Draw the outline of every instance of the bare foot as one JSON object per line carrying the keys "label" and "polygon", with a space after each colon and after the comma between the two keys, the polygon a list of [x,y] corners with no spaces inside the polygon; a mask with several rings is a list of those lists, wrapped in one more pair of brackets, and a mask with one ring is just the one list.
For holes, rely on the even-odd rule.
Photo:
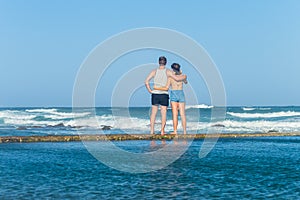
{"label": "bare foot", "polygon": [[169,134],[177,135],[177,131],[175,131]]}
{"label": "bare foot", "polygon": [[163,131],[161,131],[161,135],[165,135],[165,132]]}

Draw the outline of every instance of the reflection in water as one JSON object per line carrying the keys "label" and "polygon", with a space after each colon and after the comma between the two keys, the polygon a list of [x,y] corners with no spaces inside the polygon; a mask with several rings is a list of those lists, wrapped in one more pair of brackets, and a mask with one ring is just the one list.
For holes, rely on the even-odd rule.
{"label": "reflection in water", "polygon": [[[0,199],[126,199],[130,198],[139,199],[239,199],[264,199],[268,197],[272,199],[299,199],[299,189],[300,137],[275,137],[277,138],[220,139],[211,153],[203,159],[199,159],[198,152],[203,141],[195,140],[186,152],[175,162],[163,169],[149,173],[135,174],[121,172],[103,165],[88,152],[83,144],[79,142],[45,143],[20,143],[0,144],[0,151],[1,156],[0,163]],[[138,152],[163,147],[160,139],[150,141],[124,141],[118,143],[125,150],[139,148],[133,152]],[[179,147],[191,141],[174,139],[164,141],[168,144],[172,144]]]}
{"label": "reflection in water", "polygon": [[160,148],[162,148],[167,145],[174,145],[174,147],[178,146],[185,147],[188,145],[191,145],[188,143],[192,141],[184,138],[179,138],[177,137],[172,140],[160,139],[162,140],[151,140],[150,143],[150,147],[152,150],[156,150]]}

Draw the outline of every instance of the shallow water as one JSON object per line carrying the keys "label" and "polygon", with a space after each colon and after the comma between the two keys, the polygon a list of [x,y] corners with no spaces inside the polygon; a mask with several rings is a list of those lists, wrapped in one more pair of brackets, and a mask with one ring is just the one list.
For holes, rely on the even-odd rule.
{"label": "shallow water", "polygon": [[[280,137],[276,138],[220,139],[213,150],[204,159],[199,159],[198,154],[202,141],[194,141],[186,153],[174,163],[161,170],[143,174],[132,174],[118,171],[110,168],[101,163],[88,153],[83,144],[79,142],[59,143],[23,143],[0,144],[0,199],[50,199],[91,199],[100,198],[107,199],[111,198],[120,199],[132,198],[137,199],[173,198],[180,199],[253,199],[261,198],[278,199],[299,199],[300,193],[300,137]],[[123,141],[118,145],[123,147],[135,145],[137,149],[146,150],[150,148],[150,141]],[[156,141],[157,146],[162,145],[160,141]]]}

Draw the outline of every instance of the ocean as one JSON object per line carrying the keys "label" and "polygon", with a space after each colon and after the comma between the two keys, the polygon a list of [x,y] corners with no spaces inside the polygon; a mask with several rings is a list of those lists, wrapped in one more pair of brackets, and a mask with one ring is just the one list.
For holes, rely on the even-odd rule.
{"label": "ocean", "polygon": [[[205,158],[199,159],[198,152],[202,142],[201,140],[194,141],[186,153],[177,160],[165,168],[160,170],[142,174],[134,174],[118,171],[108,167],[97,160],[89,153],[81,142],[39,143],[6,143],[0,144],[0,199],[299,199],[300,195],[300,137],[280,137],[276,138],[219,139],[213,150]],[[150,141],[122,141],[122,146],[134,146],[147,150],[151,149]],[[159,141],[155,141],[158,147],[165,145]]]}
{"label": "ocean", "polygon": [[[104,107],[93,110],[87,108],[77,109],[72,113],[72,108],[0,108],[0,136],[17,136],[40,135],[63,135],[78,134],[78,130],[82,134],[95,134],[104,126],[109,126],[109,130],[105,130],[105,134],[111,134],[129,133],[142,134],[149,133],[149,122],[150,108],[145,107],[137,108],[114,108]],[[226,133],[256,133],[279,132],[295,132],[300,131],[300,106],[292,106],[276,107],[272,106],[256,107],[228,107],[224,109],[224,116],[220,118],[211,112],[216,108],[206,105],[186,106],[187,129],[188,133],[205,133],[213,128],[215,132]],[[168,109],[166,129],[167,132],[172,132],[173,128],[172,123],[172,111]],[[160,129],[160,113],[158,113],[156,129],[158,134]],[[180,122],[178,126],[180,132],[182,129]]]}
{"label": "ocean", "polygon": [[[199,158],[199,153],[203,140],[194,140],[183,155],[174,162],[160,170],[137,174],[124,172],[113,169],[97,160],[87,149],[83,142],[46,142],[24,143],[0,143],[0,199],[300,199],[300,136],[294,137],[258,137],[236,138],[220,138],[213,148],[205,158]],[[0,136],[30,136],[88,134],[102,133],[109,134],[132,133],[149,133],[149,108],[96,108],[97,127],[93,122],[95,118],[93,109],[81,108],[72,113],[72,108],[0,108]],[[187,106],[188,133],[206,133],[212,126],[214,131],[222,133],[237,133],[296,132],[300,130],[300,107],[291,106],[283,107],[266,106],[262,107],[227,107],[225,111],[225,118],[214,117],[212,113],[214,107],[203,105]],[[113,143],[127,151],[137,152],[150,152],[162,148],[170,141],[156,140],[136,140],[134,141],[116,141]],[[171,110],[168,110],[167,132],[172,131]],[[111,127],[110,130],[100,130],[104,125]],[[157,117],[157,132],[159,132],[159,116]]]}

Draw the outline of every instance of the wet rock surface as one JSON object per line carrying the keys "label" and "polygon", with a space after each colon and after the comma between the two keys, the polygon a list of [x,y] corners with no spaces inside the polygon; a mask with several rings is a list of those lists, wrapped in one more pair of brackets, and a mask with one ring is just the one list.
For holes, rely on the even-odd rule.
{"label": "wet rock surface", "polygon": [[114,141],[137,140],[162,140],[167,139],[165,140],[178,139],[188,139],[193,140],[193,139],[216,138],[239,138],[262,137],[272,137],[295,136],[300,136],[300,132],[283,133],[275,132],[271,132],[269,133],[251,133],[229,134],[231,133],[221,134],[217,133],[213,134],[189,134],[185,135],[181,134],[175,135],[171,134],[167,134],[163,135],[157,134],[152,135],[148,134],[110,134],[80,135],[82,136],[76,135],[59,135],[37,136],[6,136],[0,137],[0,143],[28,142],[60,142],[83,141],[104,141],[109,140]]}

